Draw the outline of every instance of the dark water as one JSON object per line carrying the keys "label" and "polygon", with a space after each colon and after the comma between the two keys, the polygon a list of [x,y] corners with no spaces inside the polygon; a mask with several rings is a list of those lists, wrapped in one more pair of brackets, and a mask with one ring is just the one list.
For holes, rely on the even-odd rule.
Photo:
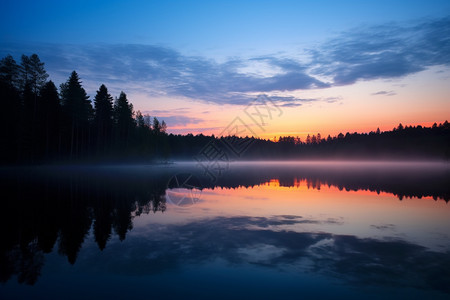
{"label": "dark water", "polygon": [[434,163],[323,163],[267,162],[232,164],[212,178],[200,167],[189,163],[155,166],[89,167],[63,167],[4,169],[0,171],[2,193],[0,216],[0,299],[95,299],[102,298],[207,299],[322,299],[335,298],[358,299],[450,299],[450,177],[450,165]]}

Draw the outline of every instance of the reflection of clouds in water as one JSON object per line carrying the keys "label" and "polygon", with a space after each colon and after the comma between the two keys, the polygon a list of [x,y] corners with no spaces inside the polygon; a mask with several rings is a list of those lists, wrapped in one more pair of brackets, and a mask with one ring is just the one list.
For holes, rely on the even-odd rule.
{"label": "reflection of clouds in water", "polygon": [[278,226],[302,222],[317,222],[317,220],[308,220],[301,217],[288,215],[289,216],[274,216],[269,218],[244,216],[227,218],[221,217],[194,221],[182,224],[156,225],[148,230],[136,230],[128,239],[128,247],[121,247],[120,243],[111,243],[101,257],[94,257],[83,262],[101,267],[104,263],[114,261],[111,271],[133,275],[158,273],[177,269],[187,265],[202,265],[220,259],[235,265],[255,264],[269,268],[274,268],[287,271],[312,272],[336,278],[352,284],[370,284],[439,290],[450,294],[450,289],[447,284],[450,277],[450,253],[448,249],[443,252],[434,252],[422,246],[395,239],[384,239],[360,238],[349,235],[338,235],[322,232],[297,232],[286,230],[276,230]]}
{"label": "reflection of clouds in water", "polygon": [[237,249],[236,253],[245,261],[249,263],[257,263],[261,264],[268,263],[273,259],[282,255],[285,250],[281,248],[277,247],[273,245],[263,244],[258,244],[249,247]]}
{"label": "reflection of clouds in water", "polygon": [[[183,207],[171,205],[169,214],[162,214],[166,209],[167,181],[178,169],[171,166],[79,168],[39,168],[5,175],[1,183],[5,195],[10,195],[2,204],[3,239],[3,245],[8,245],[6,263],[12,266],[4,276],[5,280],[19,271],[21,278],[32,278],[41,271],[40,257],[43,252],[59,251],[73,264],[80,253],[86,258],[76,264],[86,264],[86,260],[101,269],[111,267],[115,273],[144,274],[173,270],[190,263],[209,266],[209,262],[217,259],[243,266],[249,263],[282,269],[295,265],[300,271],[311,270],[352,281],[380,282],[385,272],[385,283],[396,283],[404,275],[410,282],[401,285],[429,287],[443,282],[449,282],[448,254],[450,247],[448,234],[432,232],[447,229],[443,214],[431,215],[444,206],[429,201],[430,215],[423,214],[425,222],[421,222],[422,212],[414,205],[424,202],[402,203],[402,209],[396,217],[375,219],[358,227],[353,218],[331,218],[337,214],[326,214],[326,207],[320,207],[320,214],[306,210],[298,212],[304,216],[293,215],[298,210],[282,210],[288,214],[263,217],[247,217],[259,211],[244,212],[247,208],[245,200],[237,212],[234,206],[231,214],[243,214],[230,218],[213,216],[215,209],[195,205],[195,212]],[[423,168],[388,168],[373,166],[334,170],[329,164],[309,165],[286,163],[268,167],[263,164],[250,167],[244,164],[220,179],[224,182],[205,187],[203,201],[209,201],[223,189],[262,185],[273,178],[279,178],[280,185],[306,184],[298,179],[336,186],[351,190],[384,190],[400,195],[422,196],[431,195],[448,199],[448,167],[419,171]],[[388,245],[397,250],[399,241],[410,240],[402,256],[385,249]],[[95,259],[83,249],[94,249],[98,252],[97,246],[104,252]],[[369,229],[372,239],[364,239],[353,237]],[[177,214],[182,214],[189,222],[174,224]],[[275,195],[272,211],[279,211],[279,196]],[[344,231],[355,239],[338,242]],[[37,241],[39,246],[28,249],[21,245]],[[85,238],[90,232],[94,236],[90,244],[85,244]],[[360,250],[363,245],[376,248],[374,252]],[[27,218],[18,218],[10,211],[18,211]],[[136,217],[153,212],[157,214],[147,218]],[[154,224],[143,227],[142,223],[151,219]],[[429,249],[419,246],[431,244],[435,248]],[[350,211],[361,207],[343,206]],[[405,225],[403,221],[407,216],[410,222]],[[417,215],[404,215],[417,211]],[[210,219],[197,219],[209,215]],[[32,235],[29,228],[34,228]]]}
{"label": "reflection of clouds in water", "polygon": [[389,231],[395,231],[396,227],[394,224],[381,224],[379,225],[370,225],[371,228],[377,229],[383,231],[391,230]]}
{"label": "reflection of clouds in water", "polygon": [[232,163],[226,175],[218,179],[215,187],[233,188],[244,187],[254,187],[276,181],[283,187],[298,187],[306,185],[308,188],[319,189],[324,185],[337,187],[339,190],[358,191],[386,192],[394,195],[401,200],[414,197],[431,197],[436,200],[441,199],[448,201],[450,197],[448,186],[448,173],[450,169],[450,165],[445,163],[407,162],[349,162],[345,161],[325,162],[297,162],[236,162]]}
{"label": "reflection of clouds in water", "polygon": [[339,218],[328,218],[326,221],[322,222],[328,224],[343,225],[344,223],[343,218],[341,217]]}
{"label": "reflection of clouds in water", "polygon": [[291,215],[280,215],[279,217],[286,219],[295,219],[302,218],[301,216]]}

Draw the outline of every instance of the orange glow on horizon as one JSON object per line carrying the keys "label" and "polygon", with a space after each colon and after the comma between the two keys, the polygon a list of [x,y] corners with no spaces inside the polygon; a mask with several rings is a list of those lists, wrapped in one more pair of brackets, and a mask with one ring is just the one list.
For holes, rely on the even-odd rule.
{"label": "orange glow on horizon", "polygon": [[[443,70],[437,68],[431,68],[406,77],[388,81],[384,80],[360,81],[348,86],[339,86],[322,89],[303,90],[281,93],[277,96],[291,96],[301,98],[321,99],[329,97],[339,99],[334,102],[321,102],[320,100],[302,103],[295,107],[281,107],[282,112],[281,116],[275,115],[266,118],[264,128],[257,128],[244,112],[246,105],[232,105],[228,104],[220,105],[212,103],[207,104],[199,102],[192,105],[185,117],[194,118],[202,121],[184,125],[179,124],[175,125],[168,124],[169,132],[173,131],[185,134],[191,132],[195,134],[202,133],[206,135],[219,135],[236,117],[240,117],[254,132],[254,136],[267,140],[287,136],[299,137],[304,141],[307,135],[316,135],[320,133],[323,138],[349,132],[368,133],[378,128],[382,131],[390,131],[400,123],[404,126],[418,126],[431,127],[433,123],[442,123],[450,119],[450,107],[449,103],[450,85],[446,84],[449,72],[436,73]],[[377,96],[373,93],[381,90],[391,90],[396,92],[390,96]],[[161,108],[168,105],[169,101],[161,101]],[[184,105],[179,100],[172,105]],[[442,74],[437,79],[435,74]]]}
{"label": "orange glow on horizon", "polygon": [[[289,136],[294,137],[299,137],[303,143],[308,135],[312,136],[320,133],[322,139],[326,139],[328,136],[335,137],[340,133],[346,134],[347,132],[352,133],[356,132],[360,134],[374,132],[379,128],[381,132],[387,131],[391,131],[401,123],[404,126],[413,126],[432,127],[433,123],[442,124],[447,120],[441,121],[434,121],[411,123],[404,123],[400,122],[391,124],[373,127],[361,126],[354,126],[351,130],[342,128],[341,130],[333,126],[327,131],[308,132],[302,131],[297,131],[288,132],[284,131],[266,132],[256,135],[257,138],[274,141],[278,141],[280,137],[285,137]],[[204,127],[193,127],[185,126],[187,127],[176,126],[178,127],[169,128],[168,132],[171,133],[184,135],[189,133],[195,135],[201,134],[210,136],[211,135],[219,136],[219,135],[222,130],[217,128],[213,128],[205,130]],[[244,137],[247,135],[243,135],[240,137]]]}
{"label": "orange glow on horizon", "polygon": [[[283,192],[295,190],[298,192],[307,192],[309,197],[317,192],[334,195],[341,195],[337,198],[340,198],[344,192],[353,195],[367,196],[376,198],[381,197],[395,198],[395,199],[400,201],[397,196],[391,193],[383,191],[372,191],[368,189],[360,189],[356,190],[352,189],[342,188],[326,183],[321,182],[318,180],[314,181],[307,179],[300,179],[294,178],[292,185],[282,185],[278,179],[275,178],[251,188],[240,187],[236,188],[220,187],[203,189],[205,190],[202,191],[208,193],[208,191],[214,192],[220,190],[222,195],[236,194],[238,190],[246,190],[256,188],[261,191],[261,197],[265,197],[269,193],[273,193],[274,198],[278,197],[278,192]],[[436,201],[430,196],[425,196],[420,198],[420,200],[429,200]],[[404,200],[410,199],[407,196]]]}

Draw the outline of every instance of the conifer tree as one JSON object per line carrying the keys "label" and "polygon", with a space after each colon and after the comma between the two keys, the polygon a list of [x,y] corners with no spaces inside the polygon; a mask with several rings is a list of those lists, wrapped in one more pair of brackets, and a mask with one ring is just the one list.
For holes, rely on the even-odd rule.
{"label": "conifer tree", "polygon": [[130,142],[131,132],[135,126],[135,121],[133,117],[133,106],[128,101],[126,94],[122,91],[118,99],[117,97],[114,106],[114,122],[116,133],[116,144],[120,151],[127,148]]}
{"label": "conifer tree", "polygon": [[94,123],[96,134],[97,150],[104,153],[111,144],[111,137],[113,125],[113,100],[112,96],[108,92],[106,86],[102,84],[99,89],[94,99],[95,114],[94,117]]}
{"label": "conifer tree", "polygon": [[89,139],[89,124],[92,119],[93,111],[91,103],[84,89],[81,85],[81,82],[77,73],[73,71],[67,82],[60,86],[63,109],[67,123],[70,138],[69,145],[70,157],[78,156],[88,147]]}

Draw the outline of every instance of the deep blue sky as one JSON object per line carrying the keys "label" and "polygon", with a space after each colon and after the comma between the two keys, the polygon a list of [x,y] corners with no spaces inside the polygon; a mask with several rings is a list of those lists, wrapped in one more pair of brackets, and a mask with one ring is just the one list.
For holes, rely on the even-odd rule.
{"label": "deep blue sky", "polygon": [[[330,115],[339,113],[339,107],[332,108],[333,103],[348,104],[350,110],[359,109],[357,104],[370,98],[379,100],[381,109],[393,109],[388,102],[404,105],[405,97],[415,95],[410,102],[413,106],[407,114],[390,117],[387,126],[391,126],[391,122],[429,122],[450,111],[442,108],[448,88],[446,80],[450,62],[450,1],[180,1],[8,1],[1,2],[0,19],[0,57],[11,53],[19,62],[21,54],[38,53],[54,81],[58,84],[64,81],[74,68],[79,72],[91,97],[100,84],[105,83],[114,94],[124,90],[133,96],[136,109],[162,114],[182,126],[189,124],[202,124],[204,131],[213,119],[200,115],[199,111],[215,112],[214,104],[245,105],[255,94],[264,93],[272,97],[288,111],[315,105]],[[421,82],[429,81],[432,108],[426,117],[417,117],[428,99],[421,100],[413,87],[414,77],[419,75]],[[313,122],[292,124],[293,120],[286,116],[289,126],[322,128]],[[376,116],[366,126],[376,126],[380,116]],[[287,130],[287,125],[273,130],[280,133]],[[314,109],[307,114],[320,114]],[[230,114],[237,114],[232,108]]]}
{"label": "deep blue sky", "polygon": [[290,50],[312,42],[321,42],[332,34],[355,27],[384,24],[391,22],[412,21],[427,18],[444,17],[450,13],[450,1],[412,1],[238,1],[95,1],[32,1],[8,0],[2,2],[1,17],[1,41],[14,41],[64,43],[121,43],[156,44],[175,48],[183,53],[192,52],[207,55],[212,51],[227,55],[219,50],[225,48],[231,55],[246,54],[238,51],[272,52]]}

